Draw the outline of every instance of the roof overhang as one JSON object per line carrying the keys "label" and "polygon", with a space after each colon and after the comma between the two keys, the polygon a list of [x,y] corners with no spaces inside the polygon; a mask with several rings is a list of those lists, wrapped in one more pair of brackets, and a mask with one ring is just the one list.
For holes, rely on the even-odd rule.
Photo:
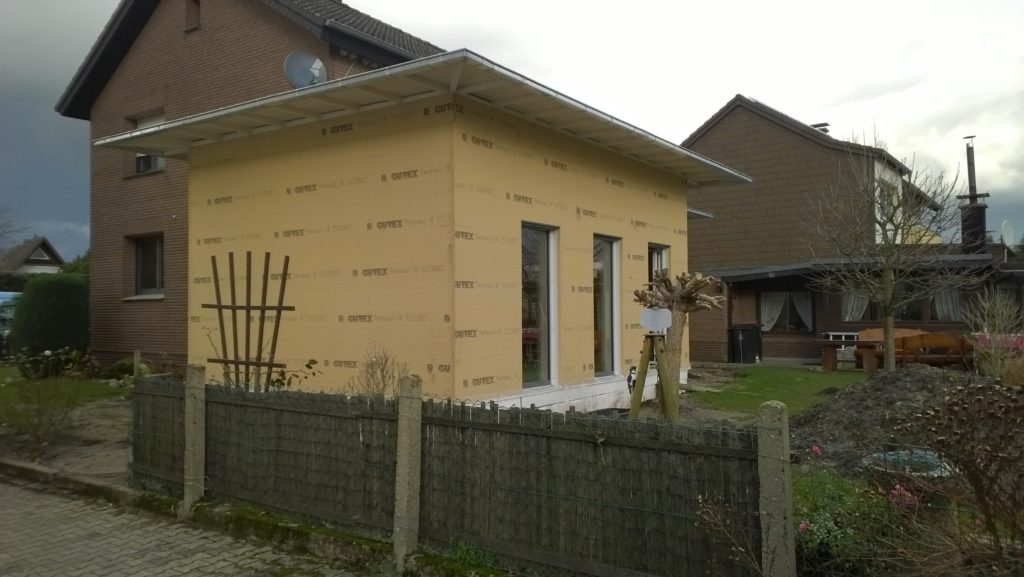
{"label": "roof overhang", "polygon": [[[854,267],[864,269],[881,259],[865,259],[855,262],[848,259],[834,258],[823,258],[814,260],[766,266],[747,266],[714,268],[706,271],[707,275],[716,277],[728,283],[812,275],[818,272]],[[914,267],[919,269],[928,268],[948,269],[953,268],[974,268],[986,266],[993,261],[991,254],[949,254],[926,257]]]}
{"label": "roof overhang", "polygon": [[95,140],[94,144],[183,159],[194,148],[281,129],[437,97],[460,97],[492,108],[681,177],[690,185],[750,182],[750,177],[586,105],[468,50],[463,49],[424,58],[175,120],[161,125]]}

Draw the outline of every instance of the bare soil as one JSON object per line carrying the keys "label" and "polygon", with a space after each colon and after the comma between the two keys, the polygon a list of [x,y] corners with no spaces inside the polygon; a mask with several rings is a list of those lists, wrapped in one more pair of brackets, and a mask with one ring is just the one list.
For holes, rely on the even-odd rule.
{"label": "bare soil", "polygon": [[23,435],[17,435],[7,427],[0,425],[0,457],[4,457],[35,462],[51,467],[68,474],[98,478],[117,483],[127,483],[130,452],[131,399],[109,399],[90,403],[74,409],[70,415],[70,425],[66,431],[52,442],[38,447]]}
{"label": "bare soil", "polygon": [[896,447],[914,447],[923,445],[923,440],[908,433],[896,430],[897,426],[908,421],[910,417],[940,403],[948,390],[984,378],[962,371],[944,369],[917,364],[911,364],[893,371],[880,371],[863,381],[836,392],[831,399],[790,419],[793,454],[798,457],[817,445],[823,456],[845,470],[857,469],[864,457]]}

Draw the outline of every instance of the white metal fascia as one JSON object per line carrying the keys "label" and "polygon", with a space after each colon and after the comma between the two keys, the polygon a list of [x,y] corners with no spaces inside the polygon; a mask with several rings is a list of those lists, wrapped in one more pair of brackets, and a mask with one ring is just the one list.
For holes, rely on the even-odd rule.
{"label": "white metal fascia", "polygon": [[[563,132],[590,144],[621,154],[680,176],[690,182],[751,181],[746,175],[649,133],[558,92],[465,49],[420,59],[175,120],[153,127],[97,139],[94,145],[134,149],[161,147],[162,137],[171,137],[175,141],[162,146],[164,153],[184,154],[189,147],[310,122],[319,119],[390,106],[445,94],[457,94],[542,126]],[[306,99],[338,108],[324,113],[307,110],[302,104]],[[210,137],[197,140],[187,135],[221,131],[220,138]],[[368,94],[385,100],[362,102],[358,94]],[[398,79],[409,86],[410,90],[399,89],[390,79]],[[489,100],[477,93],[485,90],[499,92]],[[271,111],[286,112],[300,116],[283,119]],[[381,89],[377,84],[388,80],[389,90]],[[225,126],[238,126],[230,132],[223,131]],[[512,105],[521,105],[522,111]]]}

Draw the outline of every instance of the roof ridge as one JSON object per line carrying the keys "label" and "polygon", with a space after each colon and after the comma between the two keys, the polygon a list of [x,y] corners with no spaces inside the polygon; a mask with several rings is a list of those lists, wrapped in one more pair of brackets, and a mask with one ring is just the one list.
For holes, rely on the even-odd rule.
{"label": "roof ridge", "polygon": [[847,151],[855,151],[871,155],[880,156],[909,173],[910,169],[886,150],[878,147],[840,139],[831,136],[814,127],[778,110],[758,100],[738,93],[680,144],[689,148],[723,118],[735,108],[742,107],[796,133],[830,148]]}

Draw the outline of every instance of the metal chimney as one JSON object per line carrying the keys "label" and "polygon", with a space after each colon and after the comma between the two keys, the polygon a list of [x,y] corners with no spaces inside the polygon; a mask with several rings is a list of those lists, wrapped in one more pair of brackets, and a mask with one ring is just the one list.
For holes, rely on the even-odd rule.
{"label": "metal chimney", "polygon": [[979,253],[984,251],[986,243],[986,216],[987,204],[979,202],[979,198],[987,198],[989,194],[979,194],[977,192],[973,141],[974,135],[965,137],[966,145],[968,176],[968,195],[956,197],[967,202],[960,205],[961,217],[961,232],[962,252],[967,253]]}

